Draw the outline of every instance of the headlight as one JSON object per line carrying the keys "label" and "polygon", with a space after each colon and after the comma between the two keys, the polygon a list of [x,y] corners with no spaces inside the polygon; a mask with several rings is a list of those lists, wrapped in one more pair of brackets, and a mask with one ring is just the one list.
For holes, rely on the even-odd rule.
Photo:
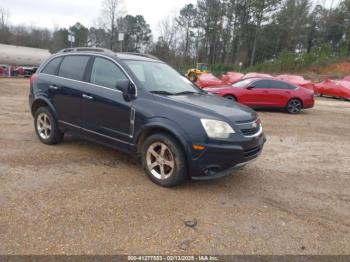
{"label": "headlight", "polygon": [[205,119],[201,119],[201,122],[209,138],[227,138],[231,135],[230,134],[236,133],[235,132],[229,124],[225,122],[217,120]]}

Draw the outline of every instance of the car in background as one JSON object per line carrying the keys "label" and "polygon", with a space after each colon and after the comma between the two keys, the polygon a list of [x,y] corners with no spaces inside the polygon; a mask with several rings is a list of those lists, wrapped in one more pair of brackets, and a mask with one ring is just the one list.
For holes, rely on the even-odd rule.
{"label": "car in background", "polygon": [[199,76],[197,82],[196,80],[196,85],[201,88],[204,88],[214,86],[219,86],[224,84],[223,81],[218,78],[212,74],[210,73],[204,73]]}
{"label": "car in background", "polygon": [[275,78],[277,79],[285,81],[298,86],[315,91],[315,89],[314,82],[313,84],[310,80],[306,80],[303,76],[295,75],[279,75]]}
{"label": "car in background", "polygon": [[221,78],[222,82],[226,85],[230,85],[240,81],[244,76],[244,74],[237,72],[227,72],[227,73],[222,75]]}
{"label": "car in background", "polygon": [[236,83],[232,85],[205,89],[204,90],[251,107],[284,108],[288,113],[295,114],[300,113],[302,109],[312,108],[314,105],[314,91],[296,86],[287,82],[268,78],[249,78]]}
{"label": "car in background", "polygon": [[324,81],[315,85],[316,91],[320,96],[327,96],[331,97],[340,98],[348,100],[350,100],[350,82],[345,80],[338,80],[340,81],[328,79]]}
{"label": "car in background", "polygon": [[241,79],[244,80],[242,79],[257,78],[272,78],[274,77],[268,74],[261,73],[251,72],[252,73],[248,73]]}
{"label": "car in background", "polygon": [[37,71],[37,67],[25,66],[21,66],[14,69],[14,74],[16,75],[20,75],[25,77],[29,77],[33,75]]}

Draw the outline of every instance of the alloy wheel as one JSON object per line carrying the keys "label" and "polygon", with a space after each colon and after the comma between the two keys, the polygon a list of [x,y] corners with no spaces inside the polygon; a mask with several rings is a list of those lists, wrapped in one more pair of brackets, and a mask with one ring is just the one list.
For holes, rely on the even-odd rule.
{"label": "alloy wheel", "polygon": [[288,112],[292,113],[293,114],[299,113],[301,111],[302,107],[301,102],[298,100],[295,99],[291,101],[288,104]]}
{"label": "alloy wheel", "polygon": [[45,113],[40,113],[37,118],[37,129],[38,133],[42,139],[46,140],[50,138],[52,127],[50,120],[47,114]]}
{"label": "alloy wheel", "polygon": [[148,168],[150,173],[156,178],[160,180],[165,180],[167,179],[173,174],[175,166],[175,161],[173,153],[171,151],[167,145],[161,142],[157,142],[152,144],[151,144],[147,150],[146,159],[147,164],[147,168]]}

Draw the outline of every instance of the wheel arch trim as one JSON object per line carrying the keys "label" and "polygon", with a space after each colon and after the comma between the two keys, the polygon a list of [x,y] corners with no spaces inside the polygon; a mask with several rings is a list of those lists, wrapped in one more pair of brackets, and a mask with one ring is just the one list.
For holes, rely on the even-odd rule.
{"label": "wheel arch trim", "polygon": [[187,160],[190,156],[190,140],[188,136],[185,132],[179,125],[172,121],[164,118],[156,118],[158,119],[153,119],[148,123],[143,126],[135,135],[135,140],[134,140],[136,148],[136,153],[138,153],[141,148],[141,142],[144,141],[147,136],[153,133],[157,133],[157,131],[163,131],[168,133],[174,137],[180,144],[184,152]]}
{"label": "wheel arch trim", "polygon": [[38,104],[44,104],[49,107],[53,114],[56,119],[58,119],[57,116],[58,118],[57,112],[54,107],[52,103],[51,103],[49,99],[43,96],[37,96],[33,101],[30,109],[33,117],[35,113],[35,109]]}

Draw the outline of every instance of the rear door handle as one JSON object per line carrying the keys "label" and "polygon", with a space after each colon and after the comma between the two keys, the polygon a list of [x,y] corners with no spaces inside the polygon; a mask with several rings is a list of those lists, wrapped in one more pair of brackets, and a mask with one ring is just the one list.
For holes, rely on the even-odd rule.
{"label": "rear door handle", "polygon": [[50,84],[49,89],[56,90],[60,89],[59,88],[59,87],[55,85],[51,85]]}
{"label": "rear door handle", "polygon": [[84,94],[81,96],[85,99],[92,100],[93,98],[93,97],[86,94]]}

